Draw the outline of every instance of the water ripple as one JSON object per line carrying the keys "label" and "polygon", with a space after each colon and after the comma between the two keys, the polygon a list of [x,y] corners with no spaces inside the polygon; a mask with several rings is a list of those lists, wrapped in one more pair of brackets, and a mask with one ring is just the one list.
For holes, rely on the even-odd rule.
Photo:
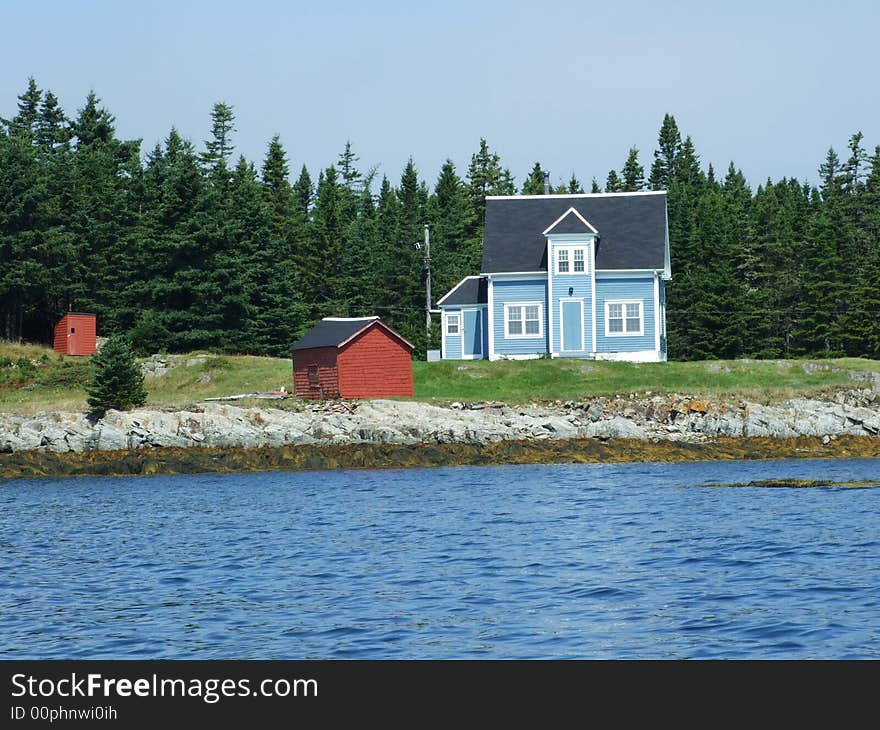
{"label": "water ripple", "polygon": [[0,482],[0,657],[9,658],[880,658],[880,490],[815,489],[781,490],[706,488],[711,483],[776,479],[861,480],[877,477],[880,459],[628,465],[569,465],[24,481]]}

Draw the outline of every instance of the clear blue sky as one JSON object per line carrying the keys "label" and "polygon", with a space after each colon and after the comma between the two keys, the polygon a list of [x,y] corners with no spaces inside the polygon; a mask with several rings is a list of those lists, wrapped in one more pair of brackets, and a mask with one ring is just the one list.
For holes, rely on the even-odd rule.
{"label": "clear blue sky", "polygon": [[848,136],[862,129],[869,149],[880,142],[880,88],[877,44],[880,10],[877,0],[692,2],[607,1],[491,2],[448,0],[430,8],[416,2],[285,2],[269,0],[193,2],[2,0],[0,10],[0,116],[10,116],[29,75],[59,96],[66,111],[72,115],[92,88],[115,115],[120,136],[143,138],[145,151],[166,135],[172,124],[199,146],[208,135],[211,103],[224,99],[236,108],[238,150],[259,164],[272,133],[280,132],[295,173],[304,162],[313,173],[332,162],[350,138],[364,168],[375,164],[396,181],[409,155],[431,185],[445,157],[454,159],[461,175],[483,135],[520,182],[536,159],[559,181],[574,171],[586,185],[594,175],[603,183],[609,167],[621,168],[629,146],[637,145],[647,171],[664,112],[674,113],[682,132],[691,134],[701,157],[722,172],[732,158],[753,184],[785,175],[815,181],[817,167],[830,144],[844,156]]}

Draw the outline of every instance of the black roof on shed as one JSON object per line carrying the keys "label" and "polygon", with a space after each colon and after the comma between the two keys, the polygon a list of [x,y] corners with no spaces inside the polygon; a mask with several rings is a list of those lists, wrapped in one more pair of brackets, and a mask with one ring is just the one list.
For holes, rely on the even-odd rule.
{"label": "black roof on shed", "polygon": [[[666,261],[666,192],[645,193],[487,197],[483,247],[482,272],[489,273],[542,271],[547,269],[545,232],[572,207],[597,230],[600,239],[596,252],[596,270],[643,269],[664,270]],[[552,233],[579,232],[577,217],[570,214]]]}
{"label": "black roof on shed", "polygon": [[338,347],[374,323],[378,323],[381,327],[411,348],[412,344],[407,341],[392,329],[380,321],[378,316],[357,318],[325,318],[320,321],[299,340],[290,347],[291,351],[295,351],[313,348],[328,347]]}
{"label": "black roof on shed", "polygon": [[438,306],[484,304],[488,302],[487,289],[487,281],[486,277],[482,277],[471,276],[465,278],[448,293],[438,301]]}

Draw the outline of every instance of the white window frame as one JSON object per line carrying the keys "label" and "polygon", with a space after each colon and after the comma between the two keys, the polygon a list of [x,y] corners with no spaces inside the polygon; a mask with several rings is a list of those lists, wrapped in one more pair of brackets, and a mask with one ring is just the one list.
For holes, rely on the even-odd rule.
{"label": "white window frame", "polygon": [[[512,302],[504,304],[504,335],[505,339],[539,339],[544,337],[543,322],[543,302],[537,301],[529,301],[525,302]],[[538,333],[525,333],[526,328],[525,307],[537,306],[538,310]],[[510,310],[515,308],[522,310],[522,320],[521,318],[523,334],[509,334]]]}
{"label": "white window frame", "polygon": [[[567,276],[579,276],[589,274],[589,244],[587,243],[554,246],[554,270],[556,275]],[[584,271],[574,271],[575,254],[575,250],[581,250],[583,254]],[[560,271],[560,252],[566,251],[569,271]]]}
{"label": "white window frame", "polygon": [[[456,337],[461,336],[462,320],[461,312],[446,312],[444,315],[444,330],[445,336],[450,337],[448,336]],[[457,332],[450,332],[449,326],[451,318],[455,318]]]}
{"label": "white window frame", "polygon": [[[605,300],[605,337],[638,337],[644,335],[644,300],[638,299],[616,299],[616,300]],[[609,330],[610,322],[610,305],[623,305],[622,311],[623,317],[623,331],[619,332],[613,332]],[[637,304],[639,308],[639,331],[631,331],[627,330],[627,318],[626,305]]]}

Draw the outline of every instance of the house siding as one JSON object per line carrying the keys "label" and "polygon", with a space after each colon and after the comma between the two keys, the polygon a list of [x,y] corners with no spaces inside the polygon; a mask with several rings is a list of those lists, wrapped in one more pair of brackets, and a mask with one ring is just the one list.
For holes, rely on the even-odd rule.
{"label": "house siding", "polygon": [[460,307],[444,307],[441,319],[442,334],[444,346],[443,352],[444,354],[444,359],[457,360],[462,359],[462,334],[449,336],[446,335],[445,316],[447,313],[458,314],[460,325],[459,332],[461,332],[461,311]]}
{"label": "house siding", "polygon": [[[514,355],[522,356],[548,353],[548,300],[547,281],[543,279],[513,280],[496,279],[492,281],[493,291],[493,307],[492,318],[495,356]],[[539,301],[542,305],[542,336],[538,338],[508,338],[505,331],[504,304]]]}
{"label": "house siding", "polygon": [[[577,354],[586,354],[592,351],[592,277],[589,269],[590,263],[590,244],[573,241],[551,242],[550,260],[549,264],[552,281],[552,329],[550,343],[550,351],[554,353]],[[583,326],[581,334],[581,347],[580,351],[563,350],[562,333],[562,300],[580,299],[583,303]],[[584,248],[587,272],[583,274],[555,274],[559,246]]]}
{"label": "house siding", "polygon": [[411,351],[407,346],[380,327],[373,326],[357,336],[339,350],[337,358],[339,391],[342,398],[355,398],[413,397],[414,393]]}
{"label": "house siding", "polygon": [[[596,287],[597,309],[597,353],[605,353],[655,351],[654,277],[610,278],[604,279],[597,273]],[[643,335],[637,336],[606,337],[605,332],[605,303],[609,300],[641,300],[643,304]]]}

